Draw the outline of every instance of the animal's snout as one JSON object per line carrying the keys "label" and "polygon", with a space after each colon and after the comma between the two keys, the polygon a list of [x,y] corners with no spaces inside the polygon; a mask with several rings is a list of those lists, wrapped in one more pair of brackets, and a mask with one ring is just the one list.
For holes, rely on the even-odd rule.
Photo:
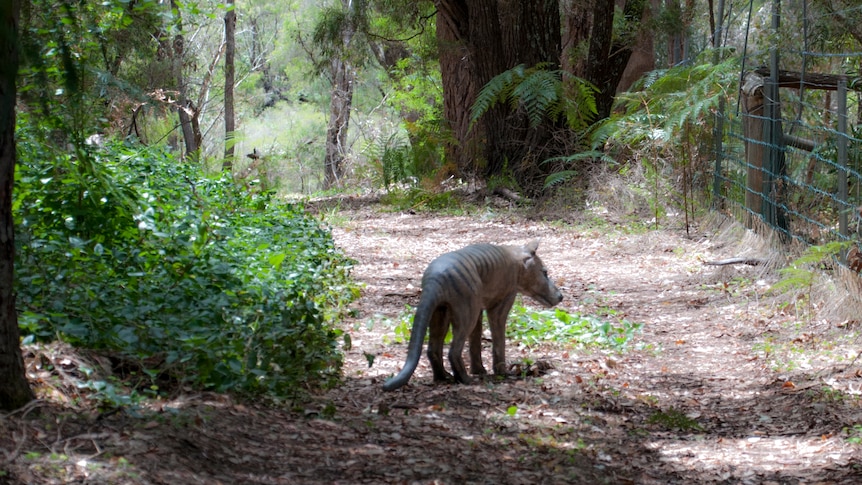
{"label": "animal's snout", "polygon": [[554,306],[558,304],[563,300],[563,296],[559,289],[551,283],[552,292],[551,293],[551,297],[548,302],[549,306]]}
{"label": "animal's snout", "polygon": [[563,296],[559,289],[555,287],[555,291],[554,300],[551,304],[555,305],[559,303],[563,300]]}

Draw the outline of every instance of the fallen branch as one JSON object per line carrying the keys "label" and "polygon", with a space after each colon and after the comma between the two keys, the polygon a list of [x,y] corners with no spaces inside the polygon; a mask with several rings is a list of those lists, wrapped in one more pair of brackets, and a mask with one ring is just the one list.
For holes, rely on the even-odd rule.
{"label": "fallen branch", "polygon": [[746,258],[738,257],[736,258],[731,258],[722,260],[714,261],[704,261],[703,264],[705,265],[722,266],[726,265],[743,264],[754,266],[765,264],[769,261],[762,258]]}
{"label": "fallen branch", "polygon": [[496,195],[500,196],[512,202],[519,203],[528,203],[532,201],[528,198],[524,197],[511,190],[504,187],[495,187],[492,193]]}

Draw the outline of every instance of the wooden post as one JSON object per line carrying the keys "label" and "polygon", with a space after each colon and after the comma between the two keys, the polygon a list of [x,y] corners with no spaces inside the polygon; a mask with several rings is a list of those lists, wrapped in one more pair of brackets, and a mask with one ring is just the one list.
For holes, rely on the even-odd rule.
{"label": "wooden post", "polygon": [[750,72],[745,75],[742,88],[743,122],[743,133],[745,141],[745,157],[747,168],[745,207],[754,214],[760,214],[763,206],[762,192],[763,188],[763,164],[765,149],[763,138],[764,116],[763,78],[757,74]]}

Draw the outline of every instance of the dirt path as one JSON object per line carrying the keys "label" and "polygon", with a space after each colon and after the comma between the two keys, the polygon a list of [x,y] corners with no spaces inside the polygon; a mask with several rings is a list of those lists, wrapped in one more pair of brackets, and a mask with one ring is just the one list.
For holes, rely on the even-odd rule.
{"label": "dirt path", "polygon": [[[366,285],[347,326],[353,346],[346,354],[344,385],[326,392],[302,409],[240,404],[223,395],[196,392],[152,405],[152,412],[80,415],[59,404],[40,404],[41,419],[14,417],[0,423],[11,439],[0,441],[0,483],[269,484],[523,484],[862,483],[859,446],[847,441],[861,431],[843,432],[860,422],[858,366],[839,374],[808,354],[827,355],[835,362],[856,354],[852,333],[826,321],[801,325],[794,312],[765,301],[764,292],[772,281],[753,267],[705,267],[701,261],[736,256],[734,244],[706,232],[687,237],[681,229],[631,233],[612,227],[577,229],[491,213],[460,217],[382,213],[369,206],[340,211],[334,233],[337,244],[357,261],[353,276]],[[407,353],[393,323],[408,305],[416,305],[422,271],[435,256],[473,242],[521,244],[540,236],[539,252],[566,297],[561,305],[565,310],[644,324],[635,349],[622,354],[549,345],[529,349],[508,341],[507,361],[548,361],[554,368],[539,378],[491,380],[471,385],[434,385],[424,356],[408,386],[387,394],[381,390],[382,381],[399,370]],[[844,345],[829,338],[846,335]],[[484,362],[491,363],[487,341]]]}
{"label": "dirt path", "polygon": [[[820,369],[794,373],[774,371],[763,350],[763,333],[780,333],[792,319],[761,300],[768,281],[758,281],[759,271],[749,267],[715,268],[701,262],[731,256],[716,250],[717,243],[706,233],[686,238],[683,231],[672,230],[627,234],[612,230],[574,230],[541,223],[494,218],[380,214],[365,210],[346,214],[351,221],[333,232],[339,245],[358,261],[354,276],[367,284],[354,330],[354,350],[349,354],[348,394],[374,424],[366,442],[386,458],[363,460],[343,472],[358,479],[492,483],[813,483],[858,483],[862,474],[854,464],[861,454],[840,433],[858,417],[856,401],[831,401],[820,393],[820,383],[805,380]],[[478,241],[517,245],[541,236],[540,253],[552,277],[565,289],[564,308],[586,314],[609,313],[645,325],[639,338],[648,349],[621,355],[571,352],[555,347],[519,351],[553,363],[555,370],[540,381],[529,380],[470,386],[434,386],[424,357],[407,390],[382,394],[379,383],[402,366],[406,347],[383,343],[392,332],[375,313],[395,318],[408,304],[415,305],[422,270],[435,255]],[[368,370],[365,353],[376,355],[374,366]],[[509,362],[520,357],[510,342]],[[514,405],[517,415],[506,413]]]}

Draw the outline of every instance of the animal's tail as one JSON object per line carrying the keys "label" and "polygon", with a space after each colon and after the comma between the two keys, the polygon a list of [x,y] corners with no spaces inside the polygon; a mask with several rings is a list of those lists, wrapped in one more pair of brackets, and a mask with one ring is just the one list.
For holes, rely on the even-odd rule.
{"label": "animal's tail", "polygon": [[425,299],[421,299],[415,315],[408,347],[408,351],[405,363],[401,371],[395,376],[384,383],[383,388],[386,391],[392,391],[406,384],[409,380],[416,368],[420,359],[425,338],[431,317],[437,303]]}

